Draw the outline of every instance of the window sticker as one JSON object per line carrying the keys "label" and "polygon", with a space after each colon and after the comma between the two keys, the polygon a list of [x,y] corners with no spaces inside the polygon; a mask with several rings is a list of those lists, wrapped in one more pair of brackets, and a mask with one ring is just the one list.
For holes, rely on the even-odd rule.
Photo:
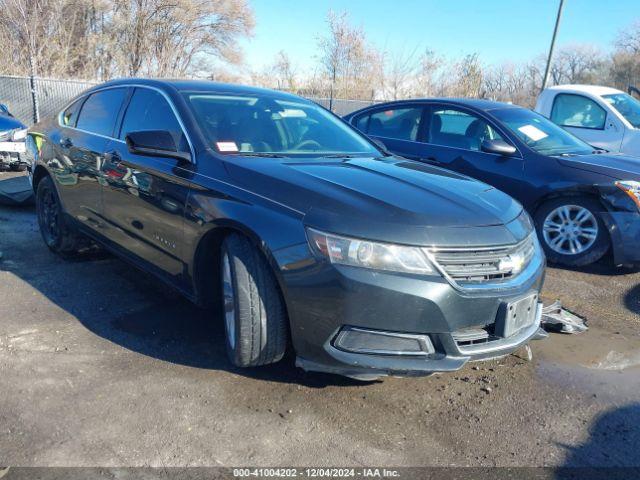
{"label": "window sticker", "polygon": [[548,135],[536,127],[529,124],[518,128],[518,130],[534,141],[538,141],[544,138],[548,137]]}
{"label": "window sticker", "polygon": [[218,151],[223,152],[238,152],[238,148],[235,142],[225,141],[227,142],[216,142],[216,144]]}

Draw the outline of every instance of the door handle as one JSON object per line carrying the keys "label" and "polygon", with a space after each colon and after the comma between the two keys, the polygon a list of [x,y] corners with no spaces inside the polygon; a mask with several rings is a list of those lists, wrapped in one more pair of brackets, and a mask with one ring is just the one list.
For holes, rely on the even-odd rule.
{"label": "door handle", "polygon": [[61,147],[65,148],[69,148],[73,146],[73,142],[72,141],[69,137],[65,137],[65,138],[60,139],[59,143]]}

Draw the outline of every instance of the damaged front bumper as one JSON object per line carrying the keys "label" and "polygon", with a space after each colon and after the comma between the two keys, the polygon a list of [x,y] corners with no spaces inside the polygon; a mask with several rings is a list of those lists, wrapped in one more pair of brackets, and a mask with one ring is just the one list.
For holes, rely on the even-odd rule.
{"label": "damaged front bumper", "polygon": [[[426,355],[386,354],[357,353],[345,351],[336,347],[333,340],[326,341],[323,348],[329,356],[337,362],[336,364],[319,363],[297,356],[296,365],[304,370],[338,374],[361,380],[372,380],[385,376],[423,376],[438,372],[456,371],[470,361],[478,361],[499,358],[510,354],[532,341],[546,338],[548,334],[540,327],[542,304],[538,302],[534,322],[511,336],[481,343],[462,346],[456,339],[454,333],[444,333],[428,335],[435,345],[440,345],[440,350]],[[419,337],[424,335],[414,335]]]}
{"label": "damaged front bumper", "polygon": [[[508,355],[533,340],[546,337],[546,333],[540,328],[541,308],[538,297],[544,278],[544,257],[538,247],[531,263],[513,282],[470,291],[459,288],[440,275],[420,277],[312,262],[306,263],[301,270],[286,272],[284,280],[293,343],[297,356],[296,364],[305,370],[332,373],[368,381],[383,376],[417,376],[457,370],[469,361],[484,360]],[[506,308],[526,300],[530,301],[525,307],[527,321],[513,329],[505,327]],[[368,335],[357,339],[345,338],[344,331]]]}
{"label": "damaged front bumper", "polygon": [[612,249],[615,265],[640,265],[640,214],[637,212],[615,211],[602,212],[602,218],[607,228],[610,235]]}

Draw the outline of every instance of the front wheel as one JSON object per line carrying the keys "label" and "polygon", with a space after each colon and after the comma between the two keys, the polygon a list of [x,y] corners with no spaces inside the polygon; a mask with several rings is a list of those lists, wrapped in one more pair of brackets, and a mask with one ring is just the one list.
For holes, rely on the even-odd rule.
{"label": "front wheel", "polygon": [[587,265],[593,263],[602,258],[609,248],[610,242],[607,230],[599,214],[603,208],[596,200],[586,197],[562,197],[545,202],[537,211],[535,217],[536,229],[547,258],[550,262],[574,267]]}
{"label": "front wheel", "polygon": [[287,321],[284,304],[274,276],[261,252],[245,237],[232,233],[223,242],[221,253],[221,278],[227,350],[230,359],[235,366],[244,367],[263,365],[276,362],[284,356],[287,343]]}

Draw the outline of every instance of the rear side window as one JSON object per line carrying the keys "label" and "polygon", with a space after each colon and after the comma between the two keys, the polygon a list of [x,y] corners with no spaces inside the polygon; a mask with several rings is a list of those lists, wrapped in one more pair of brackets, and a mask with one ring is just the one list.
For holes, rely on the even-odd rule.
{"label": "rear side window", "polygon": [[93,94],[87,99],[81,108],[77,123],[77,128],[83,130],[105,136],[112,136],[115,125],[126,91],[124,88],[115,88],[101,91]]}
{"label": "rear side window", "polygon": [[128,133],[136,131],[153,130],[162,130],[170,132],[174,137],[176,144],[181,150],[186,148],[184,136],[180,125],[171,107],[163,95],[156,91],[146,88],[136,88],[132,96],[124,116],[123,123],[120,132],[120,138],[124,139]]}
{"label": "rear side window", "polygon": [[571,94],[558,94],[554,100],[550,119],[558,125],[565,127],[573,127],[593,129],[603,129],[606,121],[606,111],[594,101],[581,95]]}
{"label": "rear side window", "polygon": [[60,120],[62,125],[70,127],[75,127],[77,119],[81,104],[83,99],[79,99],[64,110],[61,114]]}
{"label": "rear side window", "polygon": [[[367,133],[370,135],[390,138],[402,140],[416,141],[423,108],[417,107],[390,109],[374,113],[370,116]],[[356,126],[360,129],[360,120]]]}

